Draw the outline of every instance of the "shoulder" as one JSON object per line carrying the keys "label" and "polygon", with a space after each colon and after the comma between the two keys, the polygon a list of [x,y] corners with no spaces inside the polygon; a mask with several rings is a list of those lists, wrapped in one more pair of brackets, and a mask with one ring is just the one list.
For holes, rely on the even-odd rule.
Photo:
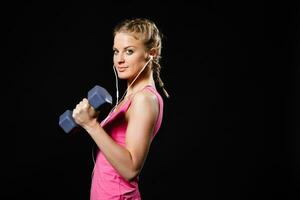
{"label": "shoulder", "polygon": [[132,110],[141,110],[146,113],[147,112],[157,112],[158,108],[158,100],[156,95],[152,92],[146,89],[143,90],[138,92],[137,92],[132,99],[131,105],[130,108]]}
{"label": "shoulder", "polygon": [[137,103],[140,104],[151,104],[156,105],[158,102],[156,95],[152,92],[147,89],[143,89],[143,90],[136,93],[133,98],[132,101],[133,104]]}

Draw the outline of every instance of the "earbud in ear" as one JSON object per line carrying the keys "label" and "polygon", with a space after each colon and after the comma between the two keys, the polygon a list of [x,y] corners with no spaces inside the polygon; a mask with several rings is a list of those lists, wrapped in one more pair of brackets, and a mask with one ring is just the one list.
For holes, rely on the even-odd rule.
{"label": "earbud in ear", "polygon": [[153,56],[151,55],[149,57],[151,61],[153,58]]}

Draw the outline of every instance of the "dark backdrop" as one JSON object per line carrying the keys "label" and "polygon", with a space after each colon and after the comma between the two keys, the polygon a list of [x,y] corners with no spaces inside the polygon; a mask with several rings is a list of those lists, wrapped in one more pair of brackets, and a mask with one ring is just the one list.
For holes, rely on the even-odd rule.
{"label": "dark backdrop", "polygon": [[[7,199],[15,197],[34,199],[88,199],[93,164],[92,153],[93,142],[84,131],[73,135],[66,135],[58,125],[59,115],[67,109],[73,109],[77,102],[87,95],[87,91],[97,84],[106,88],[115,99],[115,81],[112,66],[112,29],[119,20],[130,17],[147,17],[155,21],[165,36],[163,40],[162,67],[161,75],[172,98],[165,100],[164,120],[161,128],[154,141],[140,178],[140,190],[145,200],[160,199],[271,199],[277,198],[286,199],[299,198],[300,161],[299,110],[299,4],[255,2],[248,3],[221,1],[209,1],[197,4],[177,3],[135,2],[90,4],[82,1],[77,3],[16,3],[4,8],[8,10],[8,51],[11,57],[13,75],[8,76],[8,88],[15,96],[12,101],[17,109],[15,115],[9,121],[10,126],[15,133],[13,164],[14,173],[3,173],[3,179],[9,187],[2,193]],[[120,82],[121,95],[124,91],[124,82]]]}

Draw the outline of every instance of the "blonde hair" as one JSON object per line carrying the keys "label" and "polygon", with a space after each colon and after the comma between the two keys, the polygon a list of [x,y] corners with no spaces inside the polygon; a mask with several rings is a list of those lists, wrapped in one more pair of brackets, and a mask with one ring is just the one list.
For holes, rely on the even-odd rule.
{"label": "blonde hair", "polygon": [[161,58],[162,40],[162,35],[157,27],[154,22],[148,19],[142,18],[137,18],[133,19],[126,19],[122,21],[118,24],[115,27],[113,31],[113,36],[114,36],[118,33],[122,32],[123,33],[131,33],[137,39],[142,40],[145,46],[146,50],[156,49],[157,55],[153,58],[151,63],[148,64],[150,64],[153,71],[154,78],[157,82],[163,91],[165,95],[165,96],[169,98],[169,95],[165,88],[164,82],[162,80],[160,76],[161,66],[159,62]]}

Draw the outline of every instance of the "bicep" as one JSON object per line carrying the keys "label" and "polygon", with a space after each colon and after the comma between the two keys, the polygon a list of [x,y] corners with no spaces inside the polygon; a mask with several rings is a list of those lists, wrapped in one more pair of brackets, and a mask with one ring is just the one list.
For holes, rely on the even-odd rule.
{"label": "bicep", "polygon": [[158,104],[155,97],[153,97],[153,94],[148,94],[142,93],[136,95],[129,110],[128,123],[126,134],[126,147],[129,151],[131,155],[133,162],[134,166],[139,169],[141,168],[145,160],[150,147],[153,132],[155,123],[158,115]]}

